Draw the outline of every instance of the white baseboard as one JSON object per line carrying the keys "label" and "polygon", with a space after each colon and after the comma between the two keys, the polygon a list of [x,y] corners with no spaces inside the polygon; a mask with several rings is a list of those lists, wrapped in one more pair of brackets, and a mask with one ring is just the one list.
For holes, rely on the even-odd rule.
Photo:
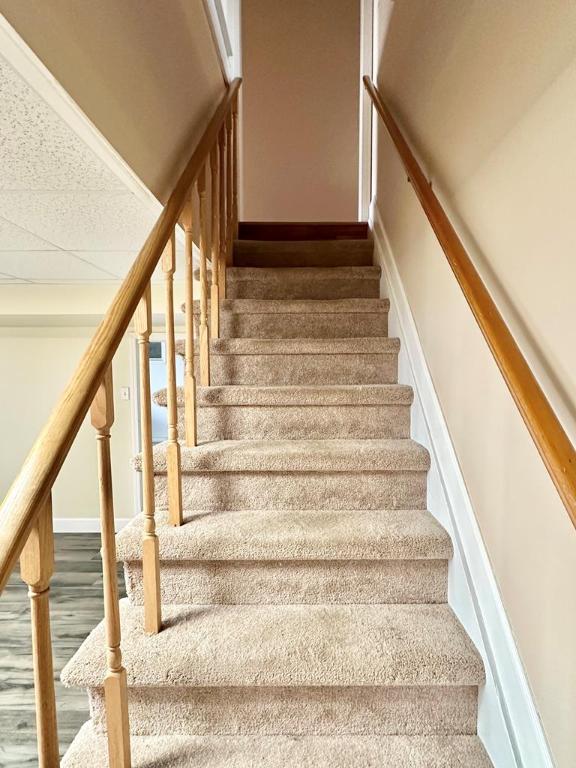
{"label": "white baseboard", "polygon": [[[98,518],[54,518],[53,523],[54,533],[100,533],[100,522]],[[120,530],[130,522],[130,518],[116,518],[115,522],[116,532]]]}
{"label": "white baseboard", "polygon": [[413,386],[415,398],[412,413],[412,437],[428,449],[432,458],[428,482],[428,507],[448,531],[453,541],[454,555],[449,568],[449,603],[482,655],[486,672],[486,682],[480,692],[478,732],[496,768],[553,768],[553,762],[512,633],[449,433],[427,364],[410,308],[383,223],[373,203],[370,218],[374,239],[376,261],[383,269],[383,295],[390,298],[390,335],[400,337],[399,381]]}

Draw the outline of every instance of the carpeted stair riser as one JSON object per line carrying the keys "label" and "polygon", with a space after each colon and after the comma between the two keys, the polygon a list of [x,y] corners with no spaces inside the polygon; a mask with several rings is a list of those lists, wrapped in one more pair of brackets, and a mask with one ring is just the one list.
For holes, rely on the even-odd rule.
{"label": "carpeted stair riser", "polygon": [[229,268],[227,272],[226,295],[227,299],[330,299],[361,298],[379,298],[380,286],[380,267],[331,267],[329,268],[305,268],[287,269]]}
{"label": "carpeted stair riser", "polygon": [[[236,266],[227,269],[227,297],[221,308],[220,338],[211,341],[211,387],[200,387],[196,341],[199,444],[192,448],[181,443],[183,527],[167,524],[167,444],[155,445],[153,455],[162,602],[162,631],[148,636],[143,623],[142,514],[117,535],[117,553],[124,566],[128,598],[120,602],[123,660],[127,676],[133,768],[261,768],[381,768],[491,768],[476,732],[478,691],[485,679],[481,658],[447,602],[448,562],[453,550],[447,533],[426,510],[429,456],[423,447],[409,439],[411,391],[397,383],[399,340],[388,338],[388,300],[380,300],[380,268],[371,266],[371,242],[235,243]],[[65,768],[108,768],[103,680],[106,674],[106,633],[102,621],[62,671],[63,684],[88,689],[92,719],[81,731],[61,765]],[[184,438],[183,391],[179,390],[178,415],[181,442]],[[177,353],[184,354],[184,342],[177,341]],[[165,391],[155,401],[165,407]],[[141,471],[141,455],[133,463]]]}
{"label": "carpeted stair riser", "polygon": [[[447,596],[447,560],[296,560],[292,561],[224,560],[216,561],[160,560],[162,601],[166,604],[313,604],[444,603]],[[127,594],[131,602],[138,605],[143,603],[142,561],[126,561],[124,567]]]}
{"label": "carpeted stair riser", "polygon": [[[396,383],[399,343],[397,339],[367,337],[359,339],[220,339],[211,341],[210,369],[212,385],[277,386],[316,385],[367,385]],[[177,341],[176,352],[183,356],[185,352],[184,342]],[[199,359],[196,353],[195,360],[196,375],[200,381]]]}
{"label": "carpeted stair riser", "polygon": [[[183,526],[176,528],[159,511],[157,518],[163,602],[170,604],[298,604],[441,603],[446,602],[447,565],[452,553],[451,541],[445,531],[426,510],[372,511],[361,510],[331,511],[251,511],[186,515]],[[140,514],[117,535],[117,557],[124,562],[128,595],[132,603],[142,604],[142,545],[145,519]]]}
{"label": "carpeted stair riser", "polygon": [[[345,406],[274,407],[242,406],[200,407],[197,412],[199,441],[209,441],[228,439],[258,439],[389,438],[399,438],[410,437],[410,406],[381,406]],[[184,435],[184,408],[178,408],[179,434]]]}
{"label": "carpeted stair riser", "polygon": [[[198,438],[200,442],[220,440],[319,439],[407,438],[410,434],[410,406],[412,402],[411,388],[396,385],[366,387],[267,387],[198,387],[197,409]],[[177,388],[178,427],[181,438],[185,435],[184,393],[182,388]],[[161,390],[154,394],[154,401],[163,408],[167,405],[167,391]]]}
{"label": "carpeted stair riser", "polygon": [[373,243],[369,240],[347,239],[349,240],[281,241],[236,240],[234,244],[234,264],[238,267],[324,267],[369,266],[373,264]]}
{"label": "carpeted stair riser", "polygon": [[[290,766],[304,768],[396,768],[490,768],[491,764],[480,741],[476,736],[460,735],[436,736],[397,736],[373,737],[351,736],[185,736],[133,737],[131,745],[133,768],[192,768],[286,768]],[[94,733],[91,723],[86,723],[63,760],[62,768],[108,768],[107,745],[105,737]]]}
{"label": "carpeted stair riser", "polygon": [[[189,735],[274,735],[393,735],[476,734],[477,686],[387,686],[303,687],[159,687],[129,687],[129,708],[131,732],[137,735],[162,735],[166,733]],[[89,688],[91,714],[96,732],[106,733],[105,705],[102,688]]]}
{"label": "carpeted stair riser", "polygon": [[[236,733],[380,734],[475,733],[476,689],[484,680],[482,661],[447,605],[207,605],[163,606],[163,631],[150,637],[143,628],[143,610],[122,600],[120,608],[123,656],[131,701],[130,724],[133,733],[175,734]],[[105,728],[103,682],[106,671],[105,627],[102,621],[62,672],[64,685],[86,687],[92,695],[92,716],[100,728]]]}
{"label": "carpeted stair riser", "polygon": [[[210,360],[211,383],[218,386],[227,385],[262,386],[322,384],[378,384],[395,383],[397,379],[397,351],[384,354],[366,353],[329,354],[325,355],[311,354],[231,355],[212,353]],[[195,374],[198,382],[200,378],[198,355],[195,355]]]}
{"label": "carpeted stair riser", "polygon": [[[311,313],[307,314],[281,313],[268,314],[248,313],[235,313],[223,311],[220,317],[220,338],[346,338],[369,337],[386,337],[388,332],[388,319],[386,313]],[[195,327],[198,327],[197,317],[195,317]]]}
{"label": "carpeted stair riser", "polygon": [[[227,300],[222,303],[220,310],[220,338],[341,338],[386,337],[388,333],[388,316],[389,302],[385,299],[347,299],[338,301],[305,301]],[[200,314],[199,301],[194,301],[194,323],[197,334]]]}
{"label": "carpeted stair riser", "polygon": [[303,315],[281,314],[241,314],[221,313],[221,337],[270,338],[327,338],[386,337],[388,332],[387,315],[378,313],[334,314],[309,314]]}
{"label": "carpeted stair riser", "polygon": [[[202,472],[182,474],[182,489],[183,509],[190,511],[212,511],[268,509],[369,509],[426,509],[426,472],[376,472],[372,473],[340,472],[249,472]],[[166,474],[157,474],[155,478],[155,496],[157,509],[166,509],[168,504],[167,479]]]}
{"label": "carpeted stair riser", "polygon": [[[431,462],[426,450],[410,440],[364,440],[252,441],[248,440],[205,443],[193,448],[183,447],[181,451],[182,494],[184,509],[190,511],[212,511],[270,509],[343,510],[426,509],[426,476]],[[158,509],[167,509],[166,443],[154,447],[154,461],[156,504]],[[141,457],[137,456],[134,463],[137,469],[141,469]]]}

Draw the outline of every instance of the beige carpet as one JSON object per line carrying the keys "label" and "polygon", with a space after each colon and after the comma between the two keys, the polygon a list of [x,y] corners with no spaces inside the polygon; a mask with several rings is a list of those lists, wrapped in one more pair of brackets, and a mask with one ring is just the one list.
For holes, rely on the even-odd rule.
{"label": "beige carpet", "polygon": [[[476,768],[487,768],[491,765],[478,739],[468,736],[408,737],[328,737],[236,736],[232,737],[188,736],[159,736],[133,738],[133,768],[352,768]],[[93,733],[90,724],[86,724],[62,764],[62,768],[86,768],[87,763],[94,768],[108,768],[105,740]]]}
{"label": "beige carpet", "polygon": [[[397,382],[398,340],[378,337],[358,338],[301,339],[296,338],[262,339],[233,338],[212,340],[211,345],[211,382],[215,385],[247,385],[251,386],[300,385],[327,385],[388,384]],[[179,354],[184,355],[184,342],[180,341],[175,345]]]}
{"label": "beige carpet", "polygon": [[[410,437],[410,409],[413,394],[409,387],[393,384],[360,386],[325,385],[293,387],[279,386],[215,386],[198,388],[198,436],[201,443],[223,440],[270,440],[398,438]],[[180,435],[185,430],[183,389],[178,387],[178,420]],[[153,398],[158,405],[167,406],[166,390],[159,390]]]}
{"label": "beige carpet", "polygon": [[[221,338],[311,338],[386,337],[388,330],[388,319],[389,301],[385,299],[296,300],[275,301],[271,300],[245,299],[232,300],[228,299],[220,304]],[[197,328],[200,307],[197,300],[194,304],[195,324]]]}
{"label": "beige carpet", "polygon": [[[476,734],[478,691],[485,678],[481,658],[446,602],[451,541],[426,507],[429,454],[410,438],[411,389],[397,383],[399,341],[387,338],[388,301],[378,299],[380,270],[369,265],[370,246],[366,241],[349,244],[242,243],[237,252],[241,265],[228,271],[228,298],[222,306],[222,339],[212,341],[212,386],[198,388],[199,447],[182,447],[182,488],[186,523],[178,529],[167,525],[166,446],[153,449],[163,605],[163,631],[152,638],[143,633],[142,518],[137,518],[117,536],[118,557],[124,562],[128,598],[121,606],[123,660],[127,670],[134,766],[229,768],[281,767],[487,768],[491,764]],[[62,764],[67,768],[106,766],[105,641],[103,623],[93,631],[62,672],[64,684],[88,689],[92,719],[82,730]],[[183,392],[178,392],[179,423],[183,427]],[[155,393],[156,404],[166,406],[166,391]]]}
{"label": "beige carpet", "polygon": [[265,299],[269,300],[302,299],[331,299],[365,298],[374,299],[379,298],[381,269],[375,266],[357,267],[353,266],[326,268],[228,268],[227,273],[227,299]]}

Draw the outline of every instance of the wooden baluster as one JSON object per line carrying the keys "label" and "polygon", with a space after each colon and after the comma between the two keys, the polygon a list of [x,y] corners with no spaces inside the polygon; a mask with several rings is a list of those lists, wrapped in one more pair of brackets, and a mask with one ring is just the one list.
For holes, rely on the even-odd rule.
{"label": "wooden baluster", "polygon": [[219,181],[218,164],[219,160],[218,155],[218,144],[216,143],[211,152],[210,157],[211,185],[211,273],[212,277],[211,281],[210,304],[210,334],[212,338],[219,338],[220,333],[219,328],[219,319],[220,315],[219,306],[219,216],[218,187]]}
{"label": "wooden baluster", "polygon": [[38,759],[39,768],[56,768],[60,765],[57,724],[49,607],[49,596],[50,582],[54,568],[54,549],[51,496],[50,495],[39,512],[20,557],[20,571],[22,580],[28,585],[31,608],[32,645],[34,671]]}
{"label": "wooden baluster", "polygon": [[232,208],[233,180],[233,161],[232,157],[233,149],[233,137],[232,137],[233,123],[232,116],[229,112],[226,119],[226,262],[229,266],[232,262],[233,231]]}
{"label": "wooden baluster", "polygon": [[104,683],[109,761],[110,768],[130,768],[131,760],[126,671],[123,665],[120,647],[121,637],[115,539],[115,528],[110,451],[110,430],[114,420],[112,368],[110,366],[91,406],[91,422],[97,433],[97,440],[101,529],[105,626],[107,653],[107,671]]}
{"label": "wooden baluster", "polygon": [[187,201],[181,217],[181,222],[185,231],[185,364],[184,392],[185,396],[185,442],[188,447],[197,446],[196,382],[194,364],[194,312],[193,289],[193,244],[192,221],[192,209],[191,200]]}
{"label": "wooden baluster", "polygon": [[238,119],[238,94],[233,101],[232,112],[233,127],[232,134],[233,141],[232,156],[232,232],[231,236],[233,241],[238,238],[238,188],[239,180],[238,176],[239,172],[239,142]]}
{"label": "wooden baluster", "polygon": [[166,346],[167,376],[167,404],[168,438],[167,447],[168,518],[171,525],[178,526],[183,524],[182,507],[180,445],[178,441],[178,429],[175,342],[174,313],[173,286],[173,278],[176,266],[175,239],[174,233],[163,252],[162,263],[165,278]]}
{"label": "wooden baluster", "polygon": [[208,295],[207,272],[207,226],[206,203],[206,169],[204,165],[198,177],[197,185],[199,200],[200,234],[200,308],[199,341],[200,381],[202,386],[210,386],[210,333],[208,323]]}
{"label": "wooden baluster", "polygon": [[160,631],[161,622],[159,551],[155,520],[154,478],[151,411],[149,356],[149,339],[152,329],[151,292],[149,283],[146,290],[140,301],[135,314],[135,324],[139,348],[140,396],[141,424],[143,505],[144,519],[143,556],[144,616],[145,631],[151,635]]}
{"label": "wooden baluster", "polygon": [[226,226],[226,132],[225,127],[222,127],[218,139],[219,161],[219,291],[220,299],[225,299],[226,295],[226,259],[227,249]]}

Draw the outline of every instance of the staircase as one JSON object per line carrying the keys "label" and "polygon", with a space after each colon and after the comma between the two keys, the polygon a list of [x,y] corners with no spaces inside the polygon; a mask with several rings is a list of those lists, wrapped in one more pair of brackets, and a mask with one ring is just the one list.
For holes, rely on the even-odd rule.
{"label": "staircase", "polygon": [[[198,390],[198,448],[182,447],[182,484],[186,524],[176,529],[160,519],[167,506],[166,449],[160,444],[154,454],[164,629],[155,637],[143,634],[142,519],[137,519],[117,536],[117,552],[124,562],[128,599],[121,604],[123,665],[127,667],[133,766],[220,768],[386,766],[390,768],[479,768],[491,765],[476,734],[478,687],[484,680],[481,658],[447,604],[447,569],[452,550],[448,535],[426,509],[427,450],[410,439],[411,389],[397,383],[398,340],[387,338],[388,301],[379,298],[379,268],[373,266],[370,241],[236,242],[233,268],[227,270],[227,299],[222,303],[221,338],[211,342],[212,386]],[[64,684],[88,689],[92,718],[80,732],[61,764],[66,768],[108,766],[103,682],[106,671],[104,626],[94,630],[62,673]],[[179,393],[180,426],[183,430],[183,392]],[[166,392],[158,392],[155,401],[166,405]]]}

